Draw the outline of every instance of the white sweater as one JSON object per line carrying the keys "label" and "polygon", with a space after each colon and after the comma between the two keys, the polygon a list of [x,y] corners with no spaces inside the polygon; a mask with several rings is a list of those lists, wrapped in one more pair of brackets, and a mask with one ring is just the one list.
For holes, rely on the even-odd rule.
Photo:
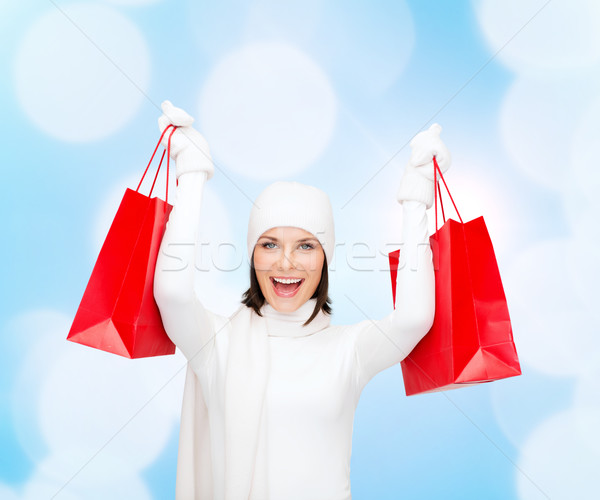
{"label": "white sweater", "polygon": [[155,277],[155,294],[167,332],[189,361],[182,413],[177,483],[177,498],[225,498],[224,388],[230,336],[235,324],[266,324],[270,362],[263,408],[263,426],[259,432],[255,466],[249,498],[260,500],[350,500],[350,458],[354,414],[362,389],[375,374],[401,361],[428,331],[433,321],[434,307],[434,276],[428,237],[425,204],[408,200],[403,203],[403,238],[401,267],[397,276],[396,309],[381,320],[366,320],[353,325],[331,326],[329,317],[322,312],[306,327],[301,326],[313,310],[316,299],[311,299],[293,313],[279,313],[266,302],[261,310],[264,320],[243,304],[229,319],[204,309],[193,291],[194,271],[194,243],[200,212],[201,198],[206,177],[205,173],[188,173],[179,178],[176,201],[163,240]]}

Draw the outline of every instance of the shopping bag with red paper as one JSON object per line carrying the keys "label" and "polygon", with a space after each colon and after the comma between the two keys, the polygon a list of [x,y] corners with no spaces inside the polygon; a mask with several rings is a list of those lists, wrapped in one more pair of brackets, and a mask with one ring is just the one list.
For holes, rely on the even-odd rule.
{"label": "shopping bag with red paper", "polygon": [[[139,190],[168,127],[162,135],[136,190],[127,189],[99,254],[67,338],[71,341],[129,358],[138,358],[171,354],[175,353],[175,346],[165,332],[153,294],[153,283],[156,260],[168,217],[172,207],[169,203],[151,195],[165,155],[164,151],[148,196],[141,194]],[[169,155],[167,155],[167,188],[165,200],[168,200],[168,183]],[[174,127],[169,134],[168,147]]]}
{"label": "shopping bag with red paper", "polygon": [[[411,352],[401,363],[406,394],[410,395],[454,388],[496,380],[522,374],[513,338],[510,317],[494,251],[483,217],[464,223],[456,209],[460,222],[448,218],[438,230],[437,219],[437,202],[441,200],[440,185],[436,183],[436,231],[430,238],[435,274],[435,316],[432,328]],[[400,249],[389,254],[393,299],[395,308],[396,280]],[[447,185],[434,157],[434,166],[448,191]]]}

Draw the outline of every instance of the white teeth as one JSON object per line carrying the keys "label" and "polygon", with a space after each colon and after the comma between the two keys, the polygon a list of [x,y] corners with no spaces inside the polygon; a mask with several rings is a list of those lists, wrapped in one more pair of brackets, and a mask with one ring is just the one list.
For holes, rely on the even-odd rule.
{"label": "white teeth", "polygon": [[301,279],[285,279],[273,278],[273,280],[281,283],[286,284],[297,283],[301,281]]}

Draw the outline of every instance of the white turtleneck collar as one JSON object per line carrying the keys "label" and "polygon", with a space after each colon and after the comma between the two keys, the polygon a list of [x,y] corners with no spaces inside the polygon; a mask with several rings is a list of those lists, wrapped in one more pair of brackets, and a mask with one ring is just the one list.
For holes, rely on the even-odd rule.
{"label": "white turtleneck collar", "polygon": [[316,297],[308,300],[295,311],[287,313],[277,311],[266,301],[260,310],[262,315],[266,322],[267,331],[269,337],[302,337],[311,335],[329,326],[330,322],[330,316],[320,310],[315,318],[307,325],[303,326],[304,322],[311,316],[317,301]]}

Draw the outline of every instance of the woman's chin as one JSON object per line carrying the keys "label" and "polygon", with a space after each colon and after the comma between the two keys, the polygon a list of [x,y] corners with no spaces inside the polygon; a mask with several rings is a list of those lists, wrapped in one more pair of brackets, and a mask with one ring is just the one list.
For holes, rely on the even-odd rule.
{"label": "woman's chin", "polygon": [[292,312],[297,310],[305,301],[303,301],[297,296],[290,298],[283,298],[275,296],[268,299],[267,301],[276,311],[281,312]]}

